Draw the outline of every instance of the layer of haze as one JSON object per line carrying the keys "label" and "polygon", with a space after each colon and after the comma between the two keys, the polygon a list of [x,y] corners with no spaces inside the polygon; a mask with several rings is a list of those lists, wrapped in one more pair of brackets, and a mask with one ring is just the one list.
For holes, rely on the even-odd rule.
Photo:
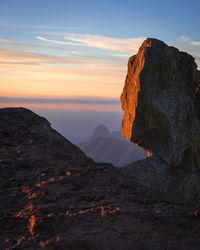
{"label": "layer of haze", "polygon": [[102,100],[100,99],[96,101],[89,99],[81,100],[58,100],[44,99],[46,100],[28,99],[24,100],[21,98],[0,98],[0,108],[13,107],[25,107],[48,119],[52,126],[54,128],[67,138],[74,143],[78,143],[88,138],[92,134],[94,130],[99,124],[103,124],[107,126],[111,131],[115,131],[120,129],[121,125],[122,113],[119,101],[113,100]]}

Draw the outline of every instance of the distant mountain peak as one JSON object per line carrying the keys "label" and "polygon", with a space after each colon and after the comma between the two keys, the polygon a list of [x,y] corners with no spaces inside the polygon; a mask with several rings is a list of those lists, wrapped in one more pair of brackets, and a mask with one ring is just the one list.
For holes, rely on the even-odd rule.
{"label": "distant mountain peak", "polygon": [[111,134],[108,128],[105,126],[101,124],[97,126],[94,131],[92,137],[106,137],[111,135]]}

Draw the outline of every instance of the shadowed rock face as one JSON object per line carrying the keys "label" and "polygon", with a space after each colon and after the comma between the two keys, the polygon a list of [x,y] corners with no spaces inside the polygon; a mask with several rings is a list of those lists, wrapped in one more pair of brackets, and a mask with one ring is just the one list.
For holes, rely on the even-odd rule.
{"label": "shadowed rock face", "polygon": [[125,176],[120,170],[108,164],[97,164],[90,159],[79,149],[53,129],[47,120],[26,109],[20,108],[0,109],[0,226],[0,249],[36,249],[81,250],[106,249],[113,250],[117,249],[122,250],[143,249],[170,249],[173,241],[173,247],[186,250],[197,249],[200,244],[198,232],[200,228],[197,217],[193,214],[194,208],[171,203],[159,198],[139,185],[130,177]]}
{"label": "shadowed rock face", "polygon": [[0,179],[0,249],[29,249],[88,250],[114,250],[151,249],[155,250],[166,249],[180,249],[184,250],[199,249],[200,243],[199,233],[200,227],[198,216],[198,207],[194,207],[189,204],[187,206],[169,202],[156,196],[139,185],[130,176],[126,176],[118,169],[108,164],[97,164],[87,157],[83,152],[54,130],[46,119],[38,116],[29,110],[21,108],[12,108],[8,109],[0,109],[0,168],[1,172]]}
{"label": "shadowed rock face", "polygon": [[195,82],[196,81],[198,85],[195,93],[195,103],[198,117],[200,117],[200,72],[198,69],[196,72]]}
{"label": "shadowed rock face", "polygon": [[197,83],[200,83],[200,71],[198,69],[196,72],[196,79],[195,79]]}
{"label": "shadowed rock face", "polygon": [[[199,120],[200,114],[198,85],[200,78],[197,66],[192,56],[173,47],[168,46],[163,42],[156,39],[152,39],[148,38],[142,45],[139,50],[138,54],[130,58],[128,64],[128,71],[123,92],[121,96],[122,107],[124,114],[122,125],[122,135],[131,141],[143,147],[151,152],[153,156],[144,163],[147,168],[150,164],[158,174],[158,172],[163,176],[156,182],[168,182],[169,187],[172,178],[176,177],[174,183],[177,184],[177,172],[174,177],[174,170],[181,170],[179,177],[188,179],[188,173],[192,173],[195,180],[190,182],[196,183],[196,178],[200,169],[200,129]],[[173,177],[171,172],[173,169]]]}

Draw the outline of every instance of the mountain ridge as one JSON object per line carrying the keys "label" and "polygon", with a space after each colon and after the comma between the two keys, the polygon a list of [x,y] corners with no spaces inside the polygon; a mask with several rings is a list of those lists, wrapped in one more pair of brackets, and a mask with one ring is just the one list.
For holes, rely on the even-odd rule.
{"label": "mountain ridge", "polygon": [[[119,131],[111,132],[103,125],[99,125],[94,131],[92,136],[87,139],[81,143],[77,144],[78,147],[85,152],[87,156],[91,158],[97,162],[104,162],[113,164],[114,166],[121,167],[125,166],[133,162],[143,159],[147,157],[147,153],[136,145],[131,143],[125,139],[121,139]],[[96,133],[99,128],[103,128],[104,133]]]}

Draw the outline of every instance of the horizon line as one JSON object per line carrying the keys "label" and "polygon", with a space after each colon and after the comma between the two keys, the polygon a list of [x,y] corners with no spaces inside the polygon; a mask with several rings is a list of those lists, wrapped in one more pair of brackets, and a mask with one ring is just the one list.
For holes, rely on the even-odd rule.
{"label": "horizon line", "polygon": [[65,103],[78,104],[120,104],[120,98],[112,98],[94,97],[88,97],[76,98],[78,97],[72,98],[43,98],[25,97],[10,97],[0,96],[0,103],[8,102],[13,103],[50,103],[61,104]]}

